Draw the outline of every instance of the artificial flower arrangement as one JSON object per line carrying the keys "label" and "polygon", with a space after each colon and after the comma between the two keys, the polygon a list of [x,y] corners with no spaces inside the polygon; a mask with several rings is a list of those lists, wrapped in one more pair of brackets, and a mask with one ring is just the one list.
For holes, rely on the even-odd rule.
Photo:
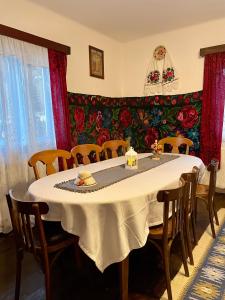
{"label": "artificial flower arrangement", "polygon": [[160,158],[159,156],[162,152],[162,145],[159,145],[157,140],[155,140],[155,142],[151,145],[151,149],[153,150],[154,157],[153,155],[152,159],[156,159],[159,160]]}

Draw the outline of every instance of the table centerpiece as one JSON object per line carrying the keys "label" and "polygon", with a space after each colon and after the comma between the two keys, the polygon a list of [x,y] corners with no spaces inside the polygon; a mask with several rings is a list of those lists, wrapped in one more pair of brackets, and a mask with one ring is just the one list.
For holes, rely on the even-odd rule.
{"label": "table centerpiece", "polygon": [[152,151],[153,155],[152,157],[151,155],[151,159],[156,160],[160,160],[160,156],[162,152],[162,145],[160,145],[158,144],[158,140],[155,140],[155,141],[151,146]]}

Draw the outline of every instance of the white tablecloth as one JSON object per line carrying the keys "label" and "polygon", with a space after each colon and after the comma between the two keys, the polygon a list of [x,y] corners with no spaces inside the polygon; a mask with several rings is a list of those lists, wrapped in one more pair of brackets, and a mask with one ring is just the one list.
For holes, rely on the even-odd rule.
{"label": "white tablecloth", "polygon": [[[162,222],[162,205],[156,201],[157,192],[162,189],[178,187],[180,175],[185,172],[190,172],[193,166],[198,166],[203,174],[205,167],[201,160],[196,157],[185,155],[180,155],[180,157],[148,171],[121,181],[120,182],[92,193],[76,193],[56,188],[53,186],[57,183],[75,178],[80,170],[88,170],[94,172],[124,163],[124,157],[116,158],[68,170],[44,177],[32,183],[29,189],[29,194],[32,200],[48,202],[49,208],[49,214],[45,217],[49,220],[54,220],[61,221],[63,229],[80,237],[79,244],[82,249],[91,259],[95,261],[97,267],[102,271],[108,266],[113,263],[121,261],[127,256],[132,249],[140,248],[145,245],[147,239],[149,226],[155,225]],[[140,154],[139,158],[146,156],[150,154]]]}

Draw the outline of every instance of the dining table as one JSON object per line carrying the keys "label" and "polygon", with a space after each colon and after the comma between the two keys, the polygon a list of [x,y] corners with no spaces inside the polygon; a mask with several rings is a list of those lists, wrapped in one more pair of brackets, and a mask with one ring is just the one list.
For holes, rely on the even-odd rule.
{"label": "dining table", "polygon": [[[197,166],[200,170],[200,177],[204,174],[205,166],[199,157],[181,154],[162,154],[158,161],[152,159],[152,153],[138,154],[138,167],[136,171],[125,172],[125,156],[110,159],[74,168],[43,177],[30,185],[28,191],[31,201],[42,201],[47,203],[49,207],[49,213],[43,217],[49,221],[60,221],[64,230],[79,237],[79,246],[95,263],[97,268],[102,272],[110,265],[114,263],[120,263],[120,300],[128,300],[128,256],[131,251],[142,247],[146,244],[150,227],[163,223],[163,204],[157,201],[157,194],[159,190],[170,189],[178,187],[180,183],[180,177],[182,173],[191,172],[193,167]],[[96,185],[83,187],[74,185],[75,180],[82,171],[89,171],[95,179]]]}

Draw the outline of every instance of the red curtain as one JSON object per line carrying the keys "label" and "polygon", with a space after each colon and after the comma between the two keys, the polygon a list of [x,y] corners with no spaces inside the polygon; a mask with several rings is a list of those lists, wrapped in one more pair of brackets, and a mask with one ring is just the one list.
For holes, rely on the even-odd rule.
{"label": "red curtain", "polygon": [[225,104],[225,52],[221,53],[211,54],[205,56],[204,71],[203,93],[202,112],[201,126],[200,139],[200,157],[207,166],[209,164],[212,158],[217,158],[220,162],[221,154],[222,132],[223,128],[224,102]]}
{"label": "red curtain", "polygon": [[69,112],[67,97],[66,71],[67,69],[67,57],[64,53],[49,49],[48,51],[50,72],[51,89],[52,97],[53,110],[54,120],[56,139],[57,148],[66,150],[70,151],[71,147],[70,129]]}

